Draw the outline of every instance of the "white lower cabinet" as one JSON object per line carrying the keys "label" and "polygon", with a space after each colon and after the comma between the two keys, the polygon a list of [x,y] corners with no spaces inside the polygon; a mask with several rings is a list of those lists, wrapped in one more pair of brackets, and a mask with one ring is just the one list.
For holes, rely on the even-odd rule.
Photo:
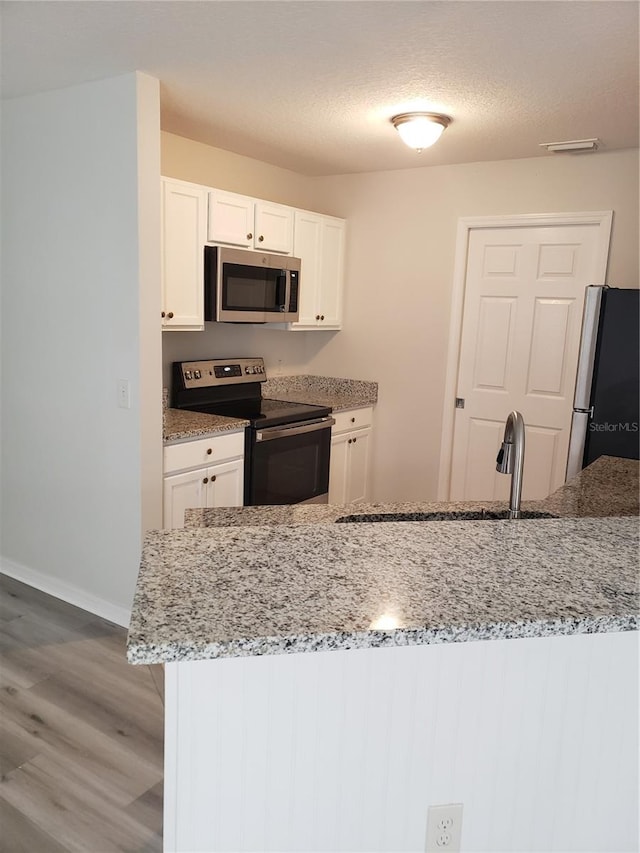
{"label": "white lower cabinet", "polygon": [[373,411],[371,406],[335,414],[336,423],[333,428],[332,436],[329,490],[329,504],[344,504],[368,500],[370,457],[371,453],[372,415]]}
{"label": "white lower cabinet", "polygon": [[[184,514],[186,509],[194,509],[243,505],[244,469],[244,436],[242,432],[165,447],[165,455],[163,493],[164,528],[178,528],[184,526]],[[203,460],[212,460],[207,464],[203,464]],[[177,470],[187,467],[191,470]]]}

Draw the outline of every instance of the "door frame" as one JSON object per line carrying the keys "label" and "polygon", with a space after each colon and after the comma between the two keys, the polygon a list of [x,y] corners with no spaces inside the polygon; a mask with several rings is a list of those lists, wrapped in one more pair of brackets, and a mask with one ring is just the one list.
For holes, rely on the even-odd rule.
{"label": "door frame", "polygon": [[596,261],[596,273],[593,284],[606,284],[606,279],[613,211],[602,211],[566,213],[520,214],[516,215],[463,217],[458,220],[454,265],[449,337],[441,434],[441,446],[437,498],[440,502],[449,500],[453,446],[455,408],[453,404],[456,394],[463,320],[468,250],[471,231],[481,229],[525,228],[543,226],[561,226],[594,225],[599,228]]}

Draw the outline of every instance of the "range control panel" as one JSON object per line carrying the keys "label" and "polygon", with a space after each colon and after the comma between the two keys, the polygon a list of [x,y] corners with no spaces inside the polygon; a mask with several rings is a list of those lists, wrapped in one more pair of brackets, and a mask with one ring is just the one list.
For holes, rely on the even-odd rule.
{"label": "range control panel", "polygon": [[203,388],[231,384],[255,382],[262,382],[267,380],[263,358],[240,358],[238,359],[223,359],[183,362],[179,364],[179,371],[185,389]]}

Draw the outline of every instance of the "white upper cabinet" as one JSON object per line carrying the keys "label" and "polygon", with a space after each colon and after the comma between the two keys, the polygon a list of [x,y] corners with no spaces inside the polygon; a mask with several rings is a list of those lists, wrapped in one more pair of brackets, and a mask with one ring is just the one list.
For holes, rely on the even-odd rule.
{"label": "white upper cabinet", "polygon": [[204,246],[206,234],[206,221],[207,201],[205,188],[189,183],[162,178],[162,233],[161,237],[162,265],[162,329],[179,331],[190,330],[202,330],[204,326]]}
{"label": "white upper cabinet", "polygon": [[253,247],[254,231],[254,200],[245,196],[215,190],[208,193],[208,227],[207,238],[210,243],[221,243],[248,248]]}
{"label": "white upper cabinet", "polygon": [[302,260],[300,283],[300,310],[298,323],[267,325],[297,331],[320,330],[337,330],[341,329],[345,250],[346,221],[341,219],[174,179],[162,178],[162,317],[164,330],[204,330],[204,245],[211,244],[234,246],[250,250],[294,255]]}
{"label": "white upper cabinet", "polygon": [[254,199],[244,196],[212,189],[208,194],[208,221],[207,240],[211,243],[219,243],[264,251],[291,254],[293,246],[293,227],[294,213],[293,209],[284,205]]}
{"label": "white upper cabinet", "polygon": [[290,325],[292,329],[304,330],[315,329],[337,329],[341,328],[346,224],[344,220],[305,211],[296,211],[294,221],[294,239],[293,254],[302,260],[300,280],[300,308],[299,321]]}
{"label": "white upper cabinet", "polygon": [[255,201],[255,224],[254,247],[259,250],[291,254],[293,247],[294,215],[293,209],[286,206],[262,201]]}

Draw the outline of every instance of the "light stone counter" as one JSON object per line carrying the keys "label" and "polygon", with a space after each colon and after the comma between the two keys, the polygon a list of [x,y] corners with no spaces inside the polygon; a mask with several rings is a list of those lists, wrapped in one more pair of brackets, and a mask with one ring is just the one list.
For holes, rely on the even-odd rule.
{"label": "light stone counter", "polygon": [[[573,479],[544,500],[523,502],[523,509],[540,511],[563,517],[639,516],[639,479],[640,465],[639,461],[604,456],[598,459]],[[201,509],[186,510],[185,521],[187,527],[220,527],[257,525],[330,523],[345,515],[397,513],[419,513],[444,511],[459,511],[479,509],[502,510],[508,508],[505,502],[478,501],[474,502],[411,502],[388,504],[310,505]]]}
{"label": "light stone counter", "polygon": [[[377,402],[377,383],[365,381],[306,375],[269,378],[262,386],[262,397],[330,407],[335,412],[373,405]],[[244,428],[250,423],[245,420],[182,410],[167,408],[168,390],[163,388],[163,438],[165,444],[213,435],[217,433]]]}
{"label": "light stone counter", "polygon": [[379,390],[376,382],[310,375],[293,375],[295,376],[274,377],[269,379],[263,384],[262,393],[264,397],[302,403],[329,406],[335,412],[375,405]]}
{"label": "light stone counter", "polygon": [[[603,516],[608,505],[613,511],[637,516],[638,462],[603,457],[536,508],[564,514],[565,518],[509,521],[466,521],[333,524],[337,517],[354,512],[419,512],[444,509],[442,504],[262,507],[192,511],[191,522],[208,528],[151,532],[146,539],[130,627],[128,656],[132,664],[295,652],[632,630],[638,627],[638,519]],[[446,509],[475,506],[469,503],[448,505]]]}
{"label": "light stone counter", "polygon": [[163,421],[164,443],[168,444],[202,437],[213,436],[217,434],[245,428],[250,423],[246,420],[171,408],[167,408],[163,414]]}
{"label": "light stone counter", "polygon": [[297,652],[632,630],[638,627],[637,567],[639,526],[634,518],[500,521],[276,526],[162,531],[147,534],[129,632],[128,657],[131,663],[152,663]]}

